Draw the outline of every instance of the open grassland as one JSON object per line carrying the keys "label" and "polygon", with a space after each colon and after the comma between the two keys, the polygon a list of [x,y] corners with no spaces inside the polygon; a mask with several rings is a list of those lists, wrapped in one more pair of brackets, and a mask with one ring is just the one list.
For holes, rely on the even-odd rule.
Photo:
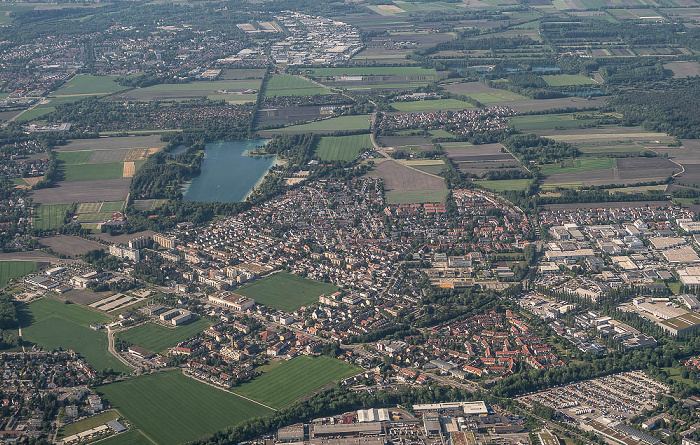
{"label": "open grassland", "polygon": [[596,116],[605,117],[601,115],[589,112],[584,113],[567,113],[559,114],[531,115],[515,116],[510,119],[510,125],[515,129],[522,131],[550,130],[559,129],[567,129],[580,127],[584,125],[589,125],[597,122]]}
{"label": "open grassland", "polygon": [[304,124],[291,126],[278,129],[259,132],[263,134],[288,133],[303,133],[307,132],[322,133],[331,133],[339,131],[360,130],[368,130],[370,125],[370,118],[366,115],[352,115],[350,116],[343,116],[311,122]]}
{"label": "open grassland", "polygon": [[41,205],[36,208],[34,212],[33,224],[36,229],[43,230],[59,229],[64,223],[67,211],[71,206],[71,204],[56,204],[54,205]]}
{"label": "open grassland", "polygon": [[281,272],[262,279],[252,284],[240,288],[235,292],[253,299],[262,304],[288,312],[292,312],[302,306],[318,301],[318,297],[323,294],[328,295],[337,292],[338,288],[331,284],[305,278],[292,274]]}
{"label": "open grassland", "polygon": [[67,164],[63,166],[64,174],[64,180],[68,182],[77,181],[99,180],[110,179],[115,179],[123,177],[124,164],[120,162],[115,162],[111,163],[91,164]]}
{"label": "open grassland", "polygon": [[270,415],[272,411],[252,402],[184,376],[178,369],[139,377],[99,387],[95,389],[113,404],[124,416],[158,444],[169,445],[192,441],[241,422],[252,417]]}
{"label": "open grassland", "polygon": [[345,75],[350,76],[436,76],[436,70],[417,67],[393,66],[395,67],[351,67],[329,68],[317,68],[312,70],[314,76],[341,76]]}
{"label": "open grassland", "polygon": [[616,168],[616,159],[612,158],[599,158],[591,157],[589,158],[579,158],[571,160],[565,160],[560,163],[552,164],[545,164],[540,166],[540,171],[544,176],[556,174],[573,173],[598,170]]}
{"label": "open grassland", "polygon": [[132,430],[116,435],[111,436],[107,439],[96,442],[100,445],[153,445],[153,443],[147,438],[138,430]]}
{"label": "open grassland", "polygon": [[328,383],[352,376],[362,371],[362,369],[342,361],[326,356],[315,357],[299,356],[267,372],[236,389],[235,392],[275,408],[281,408],[293,402],[303,396],[322,387]]}
{"label": "open grassland", "polygon": [[106,423],[112,420],[120,419],[119,413],[113,410],[109,410],[85,419],[65,425],[59,429],[57,438],[60,438],[70,436],[90,429]]}
{"label": "open grassland", "polygon": [[519,191],[526,190],[532,179],[514,179],[512,180],[496,180],[480,181],[475,183],[486,189],[496,192],[510,191],[512,190]]}
{"label": "open grassland", "polygon": [[116,336],[120,339],[154,352],[160,352],[175,346],[179,343],[190,338],[203,331],[212,325],[211,321],[202,318],[187,324],[173,328],[169,328],[153,323],[146,323],[130,329],[121,332]]}
{"label": "open grassland", "polygon": [[292,75],[273,75],[268,81],[265,90],[265,96],[268,97],[304,96],[315,95],[330,94],[329,90],[306,79]]}
{"label": "open grassland", "polygon": [[560,75],[555,75],[541,76],[544,81],[550,86],[565,86],[582,85],[586,85],[597,84],[594,80],[582,75],[558,74]]}
{"label": "open grassland", "polygon": [[36,272],[36,262],[30,261],[0,261],[0,287],[4,287],[10,279],[18,278]]}
{"label": "open grassland", "polygon": [[84,164],[88,162],[94,153],[94,151],[88,150],[82,150],[80,151],[59,151],[57,154],[57,159],[65,164],[71,165]]}
{"label": "open grassland", "polygon": [[485,105],[493,104],[498,103],[503,103],[513,101],[524,100],[528,99],[526,97],[506,90],[498,90],[494,91],[486,92],[471,93],[467,96]]}
{"label": "open grassland", "polygon": [[362,151],[373,148],[368,134],[363,134],[359,135],[355,135],[335,137],[322,137],[316,150],[316,154],[322,161],[351,161],[357,158]]}
{"label": "open grassland", "polygon": [[68,96],[77,96],[102,95],[114,93],[126,89],[115,82],[116,77],[112,76],[77,75],[52,94],[57,97]]}
{"label": "open grassland", "polygon": [[467,102],[454,99],[439,99],[435,100],[426,100],[402,102],[397,102],[391,103],[392,107],[399,111],[430,111],[456,109],[464,109],[473,108],[473,105]]}
{"label": "open grassland", "polygon": [[389,191],[385,192],[387,204],[403,204],[426,203],[432,203],[445,202],[447,191],[446,189],[439,189],[437,190],[428,190],[406,191]]}
{"label": "open grassland", "polygon": [[110,368],[122,372],[129,371],[126,367],[108,352],[108,340],[105,332],[93,330],[88,326],[92,323],[105,323],[110,319],[103,315],[74,304],[66,304],[47,298],[43,298],[27,305],[18,307],[19,316],[24,340],[36,344],[45,349],[51,350],[55,349],[74,350],[84,357],[97,371]]}

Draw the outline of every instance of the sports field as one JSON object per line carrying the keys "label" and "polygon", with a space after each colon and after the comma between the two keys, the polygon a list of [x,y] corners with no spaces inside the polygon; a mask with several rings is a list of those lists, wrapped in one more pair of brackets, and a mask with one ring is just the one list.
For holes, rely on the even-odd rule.
{"label": "sports field", "polygon": [[64,224],[64,220],[66,216],[66,212],[71,206],[71,204],[56,204],[52,205],[41,205],[36,208],[34,212],[34,217],[33,219],[34,227],[41,230],[47,230],[58,229]]}
{"label": "sports field", "polygon": [[436,76],[436,70],[416,67],[387,66],[389,67],[351,67],[329,68],[317,68],[312,70],[315,76],[340,76],[344,75],[351,76]]}
{"label": "sports field", "polygon": [[326,133],[338,131],[355,130],[368,130],[370,125],[370,118],[366,115],[352,115],[348,116],[342,116],[308,123],[304,124],[291,126],[271,131],[278,133],[292,133],[315,132],[324,132]]}
{"label": "sports field", "polygon": [[432,203],[445,202],[447,191],[446,189],[438,189],[434,190],[418,190],[412,191],[408,190],[404,191],[397,190],[393,190],[385,192],[386,200],[388,204],[403,204],[426,203]]}
{"label": "sports field", "polygon": [[272,411],[259,405],[185,376],[178,369],[134,378],[95,388],[101,394],[128,419],[148,436],[160,445],[171,445],[192,441],[252,417],[270,415]]}
{"label": "sports field", "polygon": [[110,319],[103,315],[74,304],[66,304],[47,298],[43,298],[18,308],[20,322],[22,326],[23,340],[36,344],[43,348],[50,350],[61,348],[65,350],[72,349],[79,353],[97,370],[111,368],[117,371],[126,372],[127,368],[107,351],[108,341],[105,331],[94,331],[88,326],[92,323],[105,323]]}
{"label": "sports field", "polygon": [[89,164],[66,164],[63,166],[64,174],[64,180],[68,182],[75,181],[98,180],[123,178],[123,173],[124,163],[118,162],[111,162],[113,163]]}
{"label": "sports field", "polygon": [[9,280],[33,273],[36,271],[36,262],[30,261],[0,261],[0,287],[4,287],[8,282]]}
{"label": "sports field", "polygon": [[88,418],[68,424],[60,428],[56,437],[60,438],[70,436],[90,429],[106,423],[112,420],[118,419],[120,418],[119,413],[113,410],[109,410]]}
{"label": "sports field", "polygon": [[276,96],[280,97],[293,96],[303,96],[314,95],[331,94],[328,89],[320,86],[306,79],[291,75],[273,75],[268,81],[265,90],[265,97],[271,97]]}
{"label": "sports field", "polygon": [[121,339],[154,352],[160,352],[177,345],[179,343],[192,337],[212,325],[211,321],[201,318],[190,323],[173,328],[167,328],[163,326],[152,323],[146,323],[130,329],[121,332],[116,336]]}
{"label": "sports field", "polygon": [[153,445],[153,443],[144,436],[140,431],[136,430],[131,430],[126,432],[116,435],[111,436],[104,440],[98,441],[99,445]]}
{"label": "sports field", "polygon": [[558,74],[560,75],[555,75],[541,76],[544,81],[550,86],[565,86],[582,85],[586,85],[597,84],[594,80],[582,75]]}
{"label": "sports field", "polygon": [[529,184],[533,180],[529,179],[514,179],[512,180],[495,180],[479,181],[474,183],[486,189],[496,192],[500,192],[514,190],[519,191],[526,190]]}
{"label": "sports field", "polygon": [[368,134],[356,135],[334,137],[323,137],[320,141],[315,154],[323,161],[351,161],[357,158],[362,151],[373,148]]}
{"label": "sports field", "polygon": [[59,97],[66,96],[72,96],[108,94],[127,89],[119,85],[113,80],[117,77],[110,76],[76,75],[75,77],[65,84],[52,95]]}
{"label": "sports field", "polygon": [[466,109],[475,107],[470,103],[454,99],[437,99],[435,100],[425,100],[401,102],[396,102],[389,104],[398,111],[425,111]]}
{"label": "sports field", "polygon": [[288,312],[292,312],[302,306],[318,301],[318,297],[323,294],[333,294],[339,289],[334,285],[314,280],[308,279],[289,273],[281,272],[262,279],[252,284],[240,288],[235,292],[248,297],[254,299],[261,304]]}
{"label": "sports field", "polygon": [[275,408],[279,409],[293,402],[299,398],[322,387],[328,383],[346,378],[359,373],[362,369],[342,361],[326,356],[315,357],[299,356],[277,367],[234,390],[235,392]]}
{"label": "sports field", "polygon": [[552,164],[545,164],[540,166],[540,172],[546,176],[555,174],[570,173],[599,170],[614,168],[617,166],[615,158],[609,158],[605,157],[601,158],[593,157],[587,157],[585,158],[581,158],[565,160],[560,163]]}

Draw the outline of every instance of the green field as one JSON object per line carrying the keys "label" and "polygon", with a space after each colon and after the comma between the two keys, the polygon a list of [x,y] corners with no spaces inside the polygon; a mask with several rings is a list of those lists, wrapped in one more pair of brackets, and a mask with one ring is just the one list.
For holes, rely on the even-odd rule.
{"label": "green field", "polygon": [[265,97],[271,97],[276,96],[280,97],[293,96],[302,96],[315,95],[330,94],[329,90],[314,83],[306,79],[291,75],[273,75],[267,82],[265,90]]}
{"label": "green field", "polygon": [[274,132],[328,132],[352,130],[368,130],[370,125],[369,115],[352,115],[350,116],[343,116],[292,126],[274,130]]}
{"label": "green field", "polygon": [[567,113],[565,114],[527,115],[523,116],[517,116],[510,118],[510,125],[515,129],[522,131],[577,128],[582,126],[596,123],[597,119],[583,118],[577,118],[574,116],[592,116],[592,113]]}
{"label": "green field", "polygon": [[500,192],[514,190],[519,191],[526,190],[529,184],[533,180],[529,179],[514,179],[512,180],[495,180],[479,181],[474,183],[486,189],[496,192]]}
{"label": "green field", "polygon": [[40,105],[26,111],[17,117],[17,121],[29,121],[33,120],[38,119],[51,112],[55,111],[55,107],[51,106],[47,105]]}
{"label": "green field", "polygon": [[254,403],[185,376],[178,369],[134,378],[95,388],[101,394],[131,422],[157,443],[161,445],[171,445],[192,441],[241,422],[251,417],[271,415],[272,411]]}
{"label": "green field", "polygon": [[112,420],[118,419],[120,418],[119,413],[113,410],[109,410],[88,418],[65,425],[59,429],[57,436],[59,438],[70,436],[90,429],[106,423]]}
{"label": "green field", "polygon": [[560,75],[552,75],[540,76],[549,86],[566,86],[583,85],[587,85],[596,84],[596,82],[586,76],[580,75],[558,74]]}
{"label": "green field", "polygon": [[22,327],[23,340],[36,344],[45,349],[51,350],[61,348],[65,350],[72,349],[79,353],[97,370],[111,368],[117,371],[125,372],[129,369],[108,352],[108,341],[105,331],[94,331],[88,326],[92,323],[105,323],[110,319],[103,315],[74,304],[66,304],[47,298],[43,298],[18,308],[20,322]]}
{"label": "green field", "polygon": [[58,229],[64,224],[64,220],[66,216],[66,212],[71,206],[71,204],[57,204],[53,205],[41,205],[35,208],[33,222],[35,228],[41,230],[47,230]]}
{"label": "green field", "polygon": [[90,164],[63,164],[64,180],[69,182],[76,181],[110,179],[123,178],[123,163],[119,162],[114,162],[110,163]]}
{"label": "green field", "polygon": [[88,95],[109,94],[124,90],[127,87],[122,87],[114,81],[115,76],[103,76],[81,75],[77,75],[59,89],[52,94],[55,96],[69,96]]}
{"label": "green field", "polygon": [[18,278],[36,272],[36,262],[30,261],[0,261],[0,287],[4,287],[10,279]]}
{"label": "green field", "polygon": [[115,202],[103,202],[101,208],[100,207],[100,212],[122,212],[124,208],[125,202],[123,201],[117,201]]}
{"label": "green field", "polygon": [[132,430],[116,435],[111,436],[107,439],[96,442],[100,445],[153,445],[153,443],[147,438],[138,430]]}
{"label": "green field", "polygon": [[452,109],[464,109],[473,108],[473,105],[467,102],[454,99],[439,99],[435,100],[425,100],[402,102],[396,102],[389,104],[398,111],[430,111]]}
{"label": "green field", "polygon": [[194,336],[212,325],[212,322],[206,319],[200,318],[199,320],[180,326],[171,329],[163,326],[152,323],[146,323],[130,329],[121,332],[116,336],[121,339],[154,352],[160,352]]}
{"label": "green field", "polygon": [[57,153],[57,159],[62,162],[66,164],[72,165],[79,164],[84,164],[88,162],[91,157],[95,152],[91,150],[84,150],[82,151],[63,151]]}
{"label": "green field", "polygon": [[543,175],[547,176],[555,174],[569,173],[573,173],[606,169],[616,167],[616,159],[610,158],[584,157],[584,158],[569,159],[555,164],[545,164],[540,166],[540,171]]}
{"label": "green field", "polygon": [[334,285],[304,278],[290,273],[281,272],[262,279],[252,284],[244,286],[236,291],[237,293],[251,298],[264,305],[288,312],[292,312],[302,306],[318,301],[318,297],[323,294],[333,294],[339,289]]}
{"label": "green field", "polygon": [[320,141],[315,154],[318,157],[323,161],[351,161],[357,158],[363,150],[373,149],[369,134],[362,134],[360,135],[355,135],[335,137],[323,137]]}
{"label": "green field", "polygon": [[313,358],[308,356],[299,356],[278,366],[236,389],[235,392],[275,408],[279,409],[293,402],[303,396],[322,387],[328,383],[352,376],[362,371],[362,369],[342,361],[326,356],[322,356]]}
{"label": "green field", "polygon": [[497,91],[486,92],[476,93],[468,93],[467,96],[485,105],[490,104],[497,103],[501,103],[520,100],[527,100],[528,98],[524,96],[505,90],[501,90]]}
{"label": "green field", "polygon": [[387,204],[403,204],[426,203],[430,203],[445,202],[447,191],[446,189],[440,189],[436,190],[401,191],[389,191],[385,192]]}
{"label": "green field", "polygon": [[405,67],[397,66],[395,67],[354,67],[332,68],[316,68],[312,70],[315,76],[340,76],[344,75],[353,76],[436,76],[436,70],[417,67]]}

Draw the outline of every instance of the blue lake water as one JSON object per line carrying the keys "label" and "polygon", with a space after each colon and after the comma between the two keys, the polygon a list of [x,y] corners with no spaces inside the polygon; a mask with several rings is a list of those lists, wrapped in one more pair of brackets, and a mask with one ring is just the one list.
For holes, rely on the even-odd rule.
{"label": "blue lake water", "polygon": [[242,141],[221,141],[205,144],[205,155],[201,169],[201,174],[195,178],[185,188],[183,201],[206,202],[238,202],[242,201],[271,168],[275,160],[275,156],[247,156],[246,152],[266,143],[266,140],[246,140]]}

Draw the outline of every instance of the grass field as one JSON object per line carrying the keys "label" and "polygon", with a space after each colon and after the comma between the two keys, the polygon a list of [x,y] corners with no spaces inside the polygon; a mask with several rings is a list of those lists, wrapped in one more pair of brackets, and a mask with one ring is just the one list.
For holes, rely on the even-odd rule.
{"label": "grass field", "polygon": [[274,130],[276,132],[297,132],[316,131],[327,132],[351,130],[368,130],[370,121],[368,115],[353,115],[349,116],[343,116],[292,126]]}
{"label": "grass field", "polygon": [[291,75],[273,75],[268,81],[265,90],[265,97],[271,97],[276,96],[280,97],[293,96],[303,96],[328,94],[331,92],[326,88],[322,87],[306,79]]}
{"label": "grass field", "polygon": [[519,191],[526,190],[529,184],[533,180],[529,179],[515,179],[511,180],[495,180],[479,181],[475,183],[486,189],[496,192],[500,192],[514,190]]}
{"label": "grass field", "polygon": [[108,76],[76,75],[75,77],[65,84],[59,89],[52,94],[55,96],[66,96],[87,95],[110,94],[127,89],[119,85],[113,80],[117,77]]}
{"label": "grass field", "polygon": [[334,285],[304,278],[293,274],[281,272],[262,279],[252,284],[240,288],[235,292],[253,299],[262,304],[288,312],[292,312],[302,306],[318,301],[318,297],[323,294],[331,294],[339,290]]}
{"label": "grass field", "polygon": [[200,319],[185,325],[179,326],[173,329],[168,328],[152,323],[146,323],[119,333],[116,337],[154,352],[160,352],[172,347],[185,340],[192,337],[212,325],[212,322],[206,319]]}
{"label": "grass field", "polygon": [[101,394],[128,419],[148,436],[160,445],[169,445],[192,441],[252,417],[270,415],[271,411],[259,405],[192,379],[185,376],[178,369],[131,379],[95,388]]}
{"label": "grass field", "polygon": [[63,225],[67,210],[71,207],[71,204],[57,204],[53,205],[41,205],[35,208],[33,221],[35,229],[46,230],[58,229]]}
{"label": "grass field", "polygon": [[616,168],[616,159],[612,158],[601,158],[592,157],[588,158],[579,158],[571,160],[566,160],[561,163],[540,165],[540,172],[545,176],[549,175],[567,173],[574,173],[612,168]]}
{"label": "grass field", "polygon": [[113,163],[89,164],[67,164],[63,165],[64,176],[64,180],[69,182],[72,181],[99,180],[106,179],[115,179],[123,177],[123,168],[124,164],[121,162],[111,162]]}
{"label": "grass field", "polygon": [[564,114],[531,115],[517,116],[510,118],[510,125],[517,130],[524,131],[555,129],[563,129],[576,128],[580,126],[597,122],[597,119],[582,119],[573,117],[576,115],[591,115],[594,113],[566,113]]}
{"label": "grass field", "polygon": [[109,410],[88,418],[68,424],[60,428],[58,432],[57,438],[67,437],[90,429],[106,423],[112,420],[118,419],[120,418],[119,413],[113,410]]}
{"label": "grass field", "polygon": [[438,99],[436,100],[426,100],[402,102],[396,102],[389,104],[398,111],[430,111],[450,109],[461,109],[474,108],[470,103],[454,99]]}
{"label": "grass field", "polygon": [[4,287],[11,279],[17,278],[36,272],[36,262],[30,261],[0,261],[0,287]]}
{"label": "grass field", "polygon": [[66,164],[84,164],[88,162],[95,151],[89,150],[83,150],[81,151],[68,151],[58,152],[57,155],[58,160]]}
{"label": "grass field", "polygon": [[111,436],[104,440],[97,442],[100,445],[153,445],[153,443],[147,438],[138,430],[132,430],[116,435]]}
{"label": "grass field", "polygon": [[124,208],[125,202],[123,201],[115,201],[113,202],[103,202],[101,208],[100,207],[100,212],[122,212]]}
{"label": "grass field", "polygon": [[512,101],[523,100],[527,100],[528,98],[524,96],[505,90],[500,90],[497,92],[494,91],[490,92],[484,92],[468,93],[467,96],[481,103],[486,105],[496,103],[500,103]]}
{"label": "grass field", "polygon": [[402,204],[425,203],[445,202],[447,191],[448,190],[442,189],[436,190],[403,191],[388,191],[385,193],[387,204]]}
{"label": "grass field", "polygon": [[357,158],[362,151],[373,148],[368,134],[363,134],[359,135],[355,135],[335,137],[323,137],[320,141],[315,153],[322,161],[351,161]]}
{"label": "grass field", "polygon": [[322,387],[330,382],[337,381],[356,374],[363,370],[353,365],[327,356],[322,356],[313,358],[308,356],[299,356],[267,372],[236,389],[235,392],[275,408],[281,408],[293,402],[299,398]]}
{"label": "grass field", "polygon": [[344,75],[353,76],[436,76],[436,69],[427,69],[419,67],[405,67],[397,66],[395,67],[352,67],[330,68],[317,68],[312,70],[315,76],[340,76]]}
{"label": "grass field", "polygon": [[66,304],[47,298],[43,298],[18,308],[20,322],[22,326],[23,340],[35,343],[41,347],[50,350],[61,348],[65,350],[72,349],[79,353],[97,370],[111,368],[117,371],[126,372],[127,368],[108,352],[108,340],[105,332],[93,330],[88,326],[92,323],[104,323],[110,319],[103,315],[84,308],[75,304]]}
{"label": "grass field", "polygon": [[558,74],[560,75],[553,75],[541,76],[544,81],[550,86],[564,86],[583,85],[587,85],[596,84],[596,82],[586,76],[580,75]]}

